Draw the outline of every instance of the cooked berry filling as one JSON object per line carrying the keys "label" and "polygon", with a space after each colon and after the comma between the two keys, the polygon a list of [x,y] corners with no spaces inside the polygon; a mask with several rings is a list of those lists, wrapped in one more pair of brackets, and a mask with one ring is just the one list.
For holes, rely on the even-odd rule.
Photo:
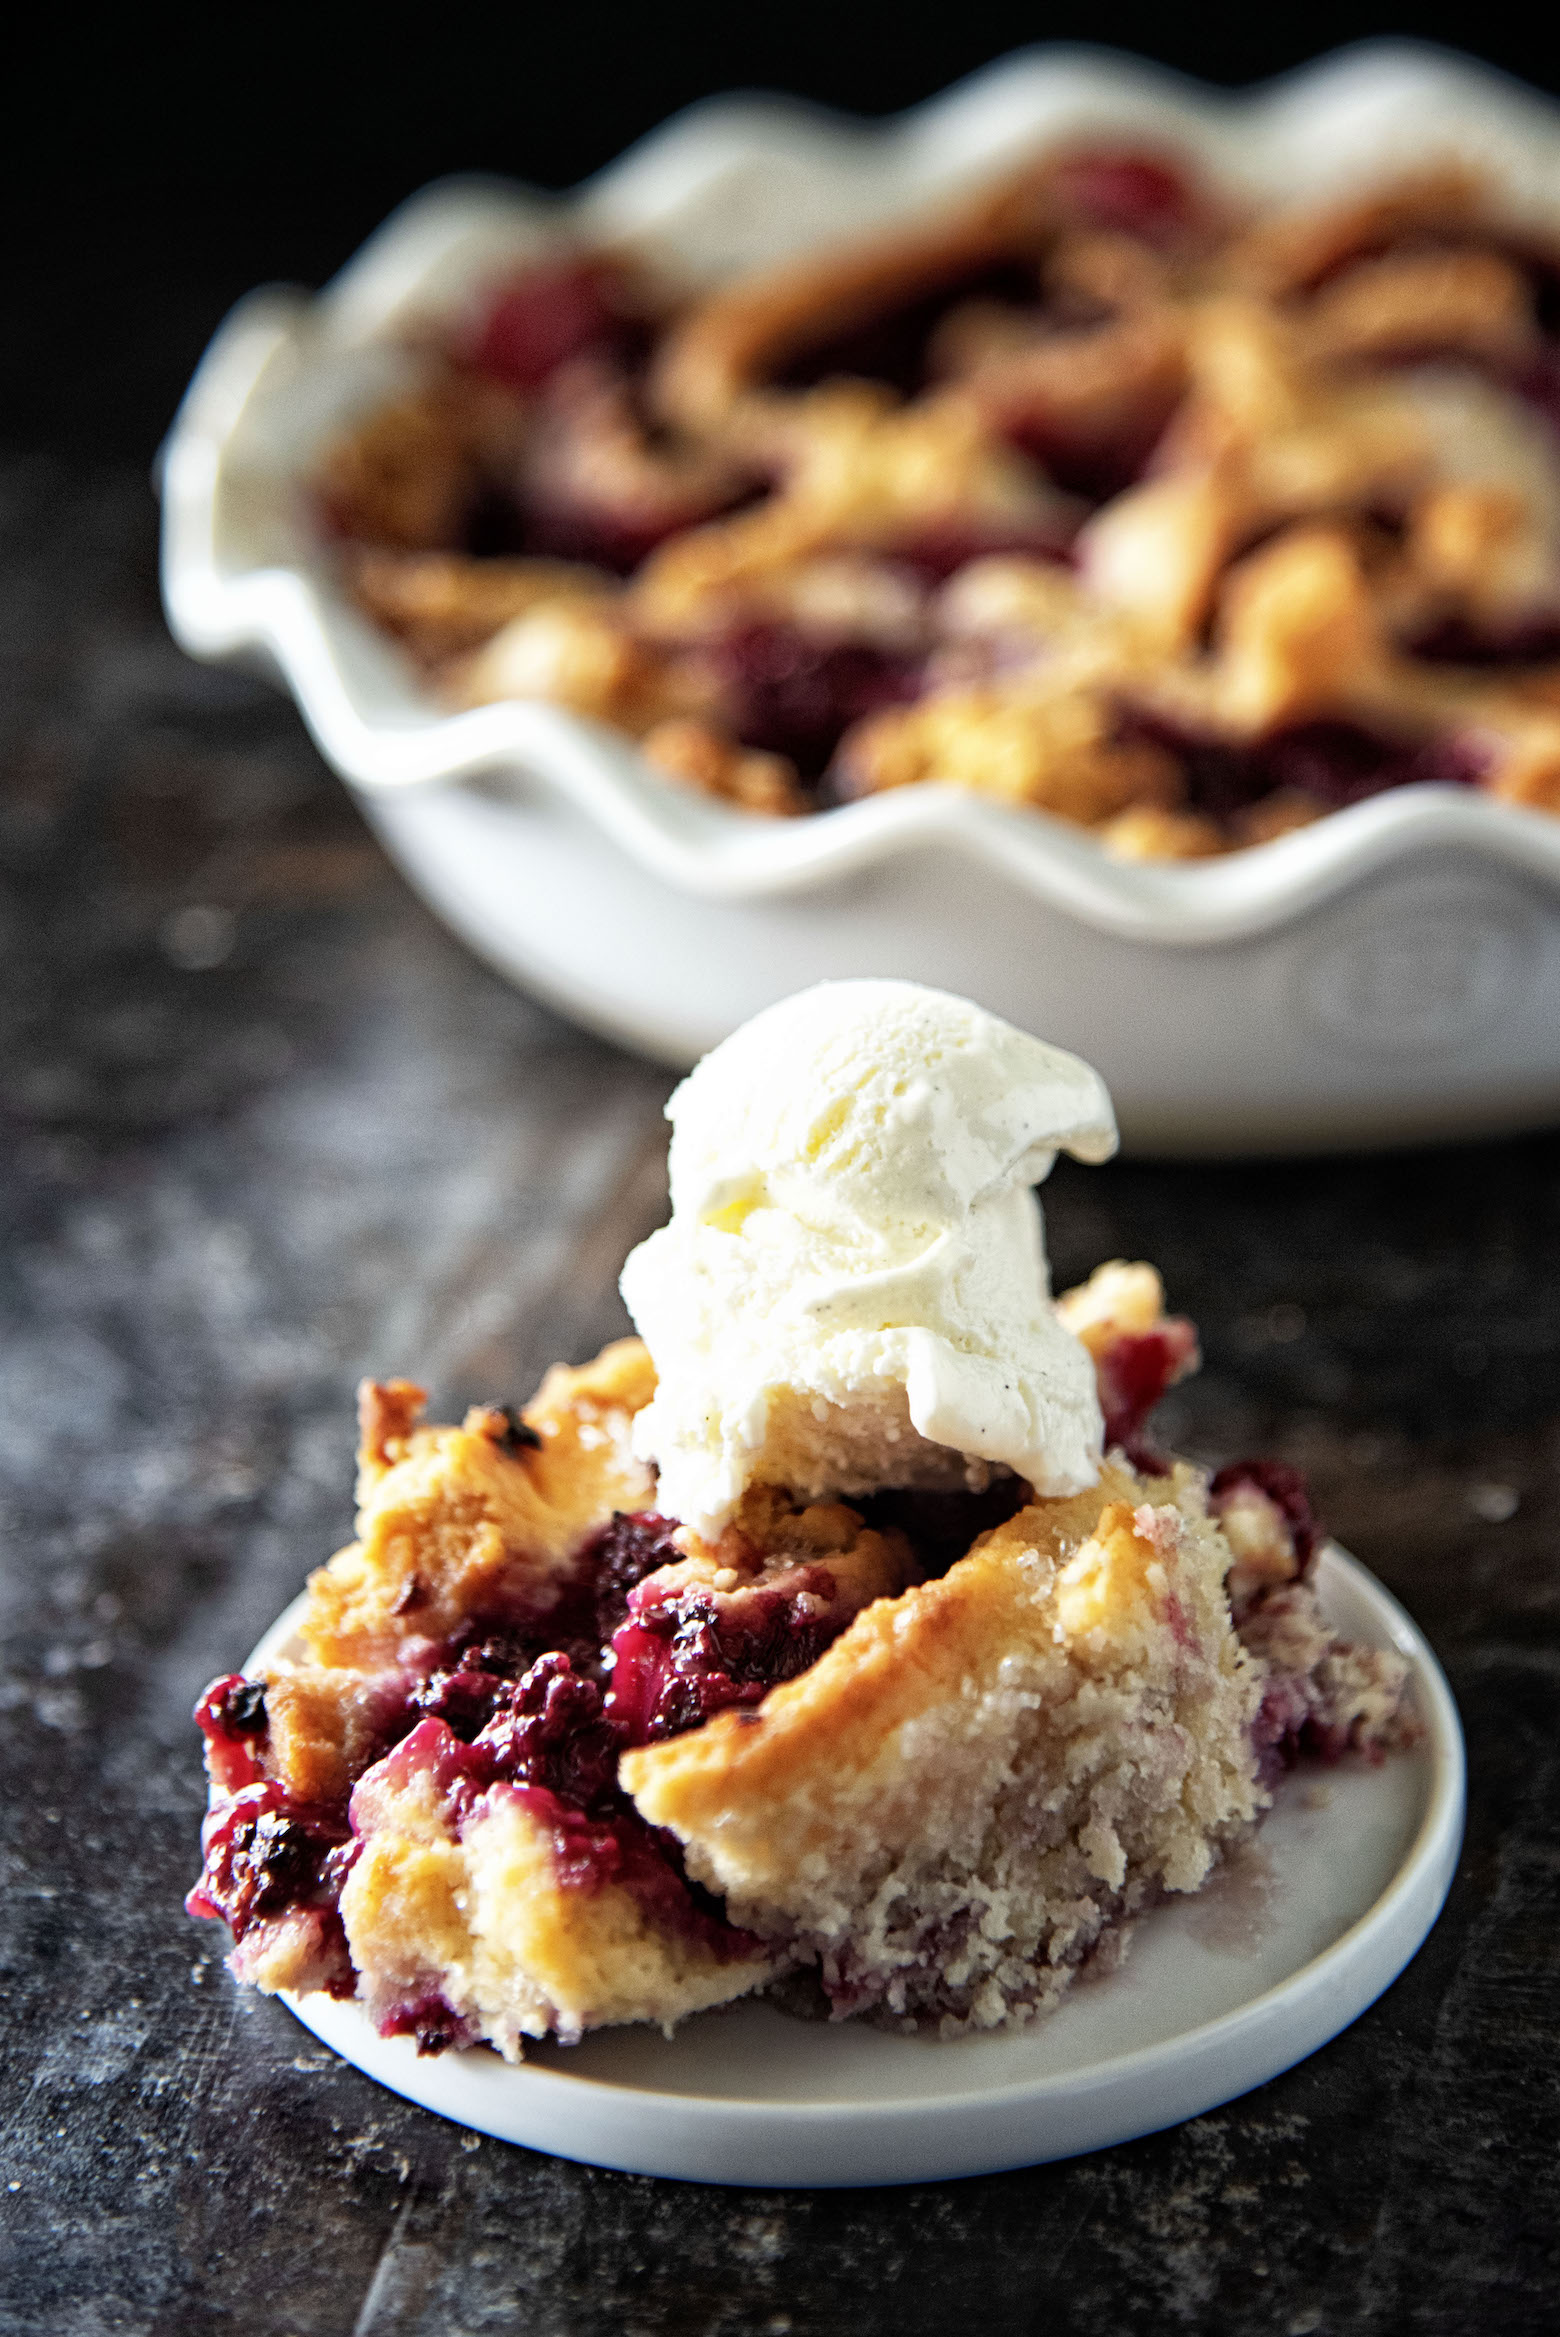
{"label": "cooked berry filling", "polygon": [[623,273],[607,260],[570,258],[550,266],[533,267],[512,279],[493,297],[471,337],[464,355],[473,369],[521,393],[537,392],[568,361],[589,354],[628,362],[641,355],[647,343],[644,321],[634,311],[631,290]]}
{"label": "cooked berry filling", "polygon": [[506,486],[514,501],[524,550],[533,554],[584,561],[627,577],[659,543],[710,518],[727,515],[762,491],[747,468],[712,453],[695,453],[660,427],[645,405],[640,383],[621,367],[587,356],[561,367],[536,402],[525,443]]}
{"label": "cooked berry filling", "polygon": [[455,1663],[435,1670],[411,1692],[410,1705],[420,1717],[439,1720],[462,1741],[471,1742],[487,1725],[514,1686],[514,1673],[488,1669],[476,1649],[463,1650]]}
{"label": "cooked berry filling", "polygon": [[[665,538],[740,505],[756,488],[743,467],[692,449],[664,432],[644,400],[644,377],[655,334],[630,277],[608,260],[573,258],[529,270],[503,285],[465,339],[449,350],[445,390],[464,417],[461,486],[438,532],[447,548],[480,559],[543,558],[580,561],[625,577]],[[356,534],[349,513],[335,512],[334,525]]]}
{"label": "cooked berry filling", "polygon": [[521,1795],[532,1814],[551,1828],[555,1871],[564,1886],[592,1891],[612,1882],[631,1891],[652,1922],[661,1929],[682,1934],[727,1962],[753,1954],[757,1944],[752,1935],[727,1922],[718,1901],[684,1874],[680,1847],[671,1835],[648,1827],[626,1800],[606,1818],[578,1811],[541,1788],[528,1788]]}
{"label": "cooked berry filling", "polygon": [[1275,1670],[1268,1681],[1252,1730],[1261,1781],[1271,1789],[1282,1775],[1305,1757],[1328,1764],[1338,1763],[1355,1747],[1352,1726],[1321,1706],[1313,1684],[1301,1676]]}
{"label": "cooked berry filling", "polygon": [[[938,328],[955,308],[971,301],[998,306],[1041,327],[1060,331],[1098,321],[1099,312],[1082,310],[1076,299],[1047,293],[1036,264],[1016,259],[960,268],[903,296],[844,331],[834,331],[800,348],[773,377],[776,388],[796,391],[842,376],[878,380],[908,398],[925,389],[932,376],[927,354]],[[1161,249],[1183,239],[1195,222],[1195,204],[1187,179],[1166,159],[1134,150],[1099,148],[1060,163],[1051,173],[1049,194],[1056,211],[1071,229],[1114,231]]]}
{"label": "cooked berry filling", "polygon": [[1236,1634],[1269,1670],[1252,1733],[1261,1778],[1268,1786],[1305,1754],[1333,1763],[1360,1743],[1376,1758],[1368,1732],[1368,1695],[1362,1703],[1354,1652],[1329,1639],[1305,1580],[1326,1533],[1316,1517],[1304,1476],[1292,1466],[1272,1459],[1248,1459],[1227,1465],[1214,1475],[1209,1488],[1210,1509],[1224,1528],[1233,1554],[1227,1584]]}
{"label": "cooked berry filling", "polygon": [[247,1679],[240,1675],[226,1675],[213,1682],[198,1701],[193,1718],[207,1740],[210,1774],[223,1791],[233,1793],[258,1780],[263,1774],[258,1752],[269,1732],[264,1683]]}
{"label": "cooked berry filling", "polygon": [[[580,1811],[609,1809],[614,1803],[618,1732],[604,1720],[601,1693],[592,1682],[579,1678],[566,1655],[555,1653],[543,1657],[518,1681],[498,1684],[491,1715],[469,1738],[460,1735],[445,1717],[431,1713],[419,1718],[383,1764],[385,1780],[400,1783],[414,1770],[430,1771],[457,1824],[463,1822],[479,1797],[496,1783],[533,1787]],[[380,1775],[377,1765],[354,1792],[351,1815],[355,1829],[374,1819]]]}
{"label": "cooked berry filling", "polygon": [[[811,1666],[849,1617],[829,1607],[833,1578],[815,1566],[801,1590],[638,1595],[644,1578],[679,1560],[674,1521],[644,1513],[615,1516],[587,1545],[577,1582],[549,1619],[552,1633],[570,1644],[535,1653],[536,1624],[470,1627],[409,1691],[387,1730],[388,1756],[365,1773],[351,1803],[300,1806],[259,1769],[267,1726],[263,1684],[228,1675],[205,1693],[198,1709],[221,1799],[206,1822],[206,1866],[187,1903],[192,1914],[225,1918],[238,1947],[258,1925],[311,1909],[340,1948],[342,1990],[353,1989],[336,1902],[364,1832],[374,1821],[379,1779],[403,1784],[414,1770],[429,1773],[457,1832],[495,1789],[513,1792],[550,1833],[557,1878],[568,1888],[626,1887],[660,1927],[682,1931],[722,1958],[748,1955],[754,1942],[725,1921],[716,1902],[684,1875],[676,1841],[647,1827],[615,1783],[623,1747],[699,1725],[721,1709],[758,1702],[770,1686]],[[470,2040],[442,1998],[424,1995],[392,2011],[385,2032],[413,2034],[422,2053]]]}
{"label": "cooked berry filling", "polygon": [[[589,1586],[577,1578],[545,1612],[523,1612],[505,1617],[474,1618],[440,1647],[434,1666],[409,1689],[409,1698],[418,1711],[434,1708],[421,1700],[439,1695],[441,1684],[457,1675],[485,1675],[501,1687],[513,1684],[544,1654],[563,1650],[589,1675],[592,1669],[596,1639]],[[451,1694],[458,1699],[466,1690],[452,1686]],[[472,1693],[481,1693],[474,1676],[471,1680]]]}
{"label": "cooked berry filling", "polygon": [[[1498,631],[1476,627],[1464,619],[1447,619],[1413,643],[1413,654],[1430,662],[1493,669],[1550,663],[1560,658],[1560,614],[1552,614]],[[1555,419],[1560,430],[1560,412]]]}
{"label": "cooked berry filling", "polygon": [[577,1676],[567,1654],[545,1654],[502,1698],[489,1721],[473,1740],[473,1751],[491,1763],[494,1776],[542,1787],[562,1802],[583,1809],[608,1803],[614,1796],[619,1735],[604,1713],[601,1691],[594,1682]]}
{"label": "cooked berry filling", "polygon": [[1183,173],[1167,158],[1141,150],[1095,147],[1059,165],[1052,178],[1056,196],[1078,225],[1127,233],[1157,245],[1174,241],[1195,225],[1196,205],[1191,186]]}
{"label": "cooked berry filling", "polygon": [[1226,1464],[1215,1473],[1209,1487],[1210,1507],[1218,1516],[1242,1489],[1252,1488],[1267,1499],[1281,1515],[1293,1546],[1299,1575],[1309,1573],[1318,1547],[1325,1536],[1313,1509],[1307,1482],[1301,1470],[1275,1459],[1253,1458]]}
{"label": "cooked berry filling", "polygon": [[[748,480],[709,485],[676,479],[639,478],[629,488],[598,475],[589,424],[600,403],[600,381],[593,396],[565,372],[534,419],[532,443],[525,458],[475,482],[457,532],[457,548],[476,559],[532,558],[578,562],[627,578],[660,543],[705,520],[730,514],[753,495]],[[623,388],[619,380],[608,376],[610,388]]]}
{"label": "cooked berry filling", "polygon": [[1197,737],[1153,720],[1134,716],[1123,725],[1124,733],[1171,749],[1183,767],[1188,807],[1224,820],[1279,792],[1297,792],[1335,810],[1389,790],[1420,783],[1477,785],[1487,757],[1474,739],[1443,737],[1419,743],[1388,740],[1350,722],[1318,721],[1295,725],[1244,745]]}
{"label": "cooked berry filling", "polygon": [[356,1850],[341,1805],[299,1804],[272,1780],[248,1785],[212,1811],[203,1830],[204,1863],[201,1877],[185,1903],[192,1914],[225,1919],[238,1946],[256,1926],[300,1908],[317,1910],[339,1934],[336,1903]]}
{"label": "cooked berry filling", "polygon": [[630,1597],[628,1619],[614,1636],[608,1709],[628,1744],[643,1744],[686,1732],[727,1708],[758,1704],[771,1687],[808,1669],[843,1628],[849,1616],[831,1606],[836,1586],[826,1567],[809,1568],[809,1587],[794,1593],[752,1587],[729,1595],[710,1590],[635,1593]]}
{"label": "cooked berry filling", "polygon": [[1104,1420],[1105,1449],[1121,1448],[1134,1466],[1150,1472],[1163,1471],[1169,1463],[1145,1437],[1146,1421],[1170,1385],[1186,1368],[1196,1351],[1196,1328],[1183,1318],[1165,1318],[1152,1329],[1142,1333],[1118,1332],[1094,1360]]}
{"label": "cooked berry filling", "polygon": [[[1167,393],[1157,400],[1146,400],[1132,420],[1098,432],[1066,429],[1052,416],[1035,413],[1016,415],[1004,424],[1004,435],[1013,446],[1039,463],[1052,484],[1083,506],[1101,506],[1143,479],[1175,405],[1174,395]],[[1054,533],[1046,539],[976,545],[966,557],[973,558],[984,552],[1016,552],[1038,557],[1065,557],[1067,540]]]}
{"label": "cooked berry filling", "polygon": [[1032,525],[990,523],[984,527],[951,521],[927,525],[897,548],[896,558],[930,582],[942,584],[970,562],[980,558],[1011,555],[1068,563],[1073,534],[1072,513],[1059,506],[1057,512]]}
{"label": "cooked berry filling", "polygon": [[1252,1727],[1252,1737],[1257,1756],[1259,1778],[1270,1790],[1300,1756],[1311,1710],[1302,1683],[1290,1675],[1274,1673],[1267,1684]]}
{"label": "cooked berry filling", "polygon": [[[506,1684],[490,1720],[466,1743],[440,1718],[423,1718],[380,1767],[370,1771],[353,1794],[352,1823],[358,1833],[372,1830],[385,1789],[403,1786],[418,1772],[430,1776],[457,1833],[483,1812],[495,1791],[513,1794],[551,1836],[554,1871],[563,1887],[591,1891],[615,1883],[630,1890],[657,1924],[696,1939],[723,1958],[751,1953],[752,1940],[725,1921],[714,1901],[684,1876],[676,1841],[649,1828],[616,1786],[616,1768],[625,1733],[605,1712],[599,1688],[576,1674],[566,1654],[544,1655],[520,1681]],[[393,2017],[418,2037],[420,2051],[437,2051],[453,2040],[407,2016],[404,2007]]]}
{"label": "cooked berry filling", "polygon": [[415,2038],[419,2055],[436,2055],[454,2047],[466,2046],[478,2041],[476,2033],[439,1992],[432,1991],[413,1999],[390,2013],[380,2023],[380,2033],[387,2036],[408,2034]]}
{"label": "cooked berry filling", "polygon": [[1537,298],[1538,319],[1545,336],[1544,344],[1536,361],[1515,385],[1522,397],[1560,437],[1560,273],[1545,273]]}
{"label": "cooked berry filling", "polygon": [[779,622],[760,622],[735,629],[713,646],[710,659],[731,711],[732,727],[745,746],[788,756],[804,781],[817,781],[830,762],[842,735],[857,721],[888,706],[910,702],[920,693],[922,670],[920,659],[893,655],[867,643],[816,636]]}
{"label": "cooked berry filling", "polygon": [[582,1562],[593,1586],[593,1599],[599,1639],[609,1640],[626,1615],[630,1592],[650,1574],[682,1557],[674,1538],[678,1530],[677,1522],[651,1512],[632,1514],[616,1513],[588,1545]]}

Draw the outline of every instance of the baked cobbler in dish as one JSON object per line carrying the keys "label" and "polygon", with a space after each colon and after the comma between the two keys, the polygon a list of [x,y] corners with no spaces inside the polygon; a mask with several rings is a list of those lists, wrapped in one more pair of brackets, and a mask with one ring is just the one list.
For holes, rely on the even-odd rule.
{"label": "baked cobbler in dish", "polygon": [[624,1289],[650,1344],[624,1339],[581,1368],[555,1367],[527,1407],[479,1406],[457,1427],[424,1424],[422,1390],[402,1380],[362,1390],[357,1539],[312,1577],[292,1659],[213,1683],[198,1707],[212,1786],[203,1871],[189,1907],[230,1925],[235,1975],[261,1988],[358,1995],[374,2022],[431,2050],[485,2040],[513,2060],[525,2042],[634,2020],[661,2023],[779,1984],[832,2012],[952,2033],[1018,2024],[1054,2006],[1080,1967],[1119,1952],[1131,1920],[1168,1894],[1194,1892],[1263,1815],[1282,1769],[1302,1756],[1377,1758],[1416,1734],[1400,1658],[1340,1640],[1311,1587],[1319,1531],[1296,1472],[1258,1460],[1208,1474],[1156,1451],[1149,1419],[1163,1390],[1198,1361],[1193,1327],[1167,1313],[1154,1269],[1115,1261],[1053,1303],[1033,1187],[1061,1148],[1099,1160],[1113,1140],[1107,1097],[1089,1068],[959,1001],[900,982],[827,984],[764,1013],[710,1056],[673,1099],[672,1221],[631,1260]]}
{"label": "baked cobbler in dish", "polygon": [[1434,780],[1560,810],[1560,243],[1512,221],[1469,169],[1451,164],[1326,205],[1249,213],[1167,155],[1094,149],[1052,154],[983,193],[880,234],[690,296],[630,251],[554,251],[485,293],[459,326],[423,337],[416,387],[362,419],[324,457],[315,502],[357,602],[406,647],[451,704],[540,696],[633,734],[660,770],[693,789],[767,815],[801,814],[895,787],[937,780],[1080,824],[1120,856],[1194,858],[1266,840],[1389,787]]}

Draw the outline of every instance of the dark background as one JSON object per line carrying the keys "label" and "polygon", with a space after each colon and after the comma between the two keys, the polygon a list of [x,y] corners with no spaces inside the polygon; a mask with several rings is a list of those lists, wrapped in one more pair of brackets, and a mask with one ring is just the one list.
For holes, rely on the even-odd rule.
{"label": "dark background", "polygon": [[1028,6],[997,0],[914,9],[877,0],[743,6],[728,0],[656,7],[569,0],[502,11],[448,5],[409,17],[327,5],[237,9],[185,6],[102,12],[36,7],[9,49],[0,236],[11,317],[0,339],[0,430],[8,442],[76,454],[141,456],[154,444],[211,329],[229,303],[258,280],[323,281],[401,196],[448,170],[492,168],[561,188],[599,168],[680,106],[729,87],[779,87],[870,116],[895,112],[1014,48],[1042,39],[1115,44],[1227,86],[1260,80],[1343,43],[1371,36],[1419,37],[1466,50],[1544,87],[1560,88],[1560,26],[1549,8],[1359,9],[1327,0],[1305,7]]}
{"label": "dark background", "polygon": [[1430,17],[949,6],[923,23],[889,7],[624,9],[568,0],[502,22],[448,5],[405,24],[336,7],[87,14],[37,3],[5,54],[0,372],[0,1620],[0,2337],[942,2337],[970,2326],[995,2337],[1554,2337],[1560,2301],[1560,1346],[1560,1136],[1370,1159],[1058,1170],[1046,1206],[1059,1281],[1110,1255],[1155,1257],[1203,1333],[1207,1367],[1177,1395],[1167,1437],[1200,1458],[1272,1451],[1303,1465],[1337,1534],[1411,1607],[1446,1665],[1469,1736],[1469,1837],[1449,1906],[1419,1958],[1361,2021],[1296,2070],[1180,2129],[1063,2165],[887,2193],[715,2191],[592,2170],[469,2136],[380,2091],[222,1973],[216,1929],[181,1919],[203,1789],[189,1708],[202,1681],[230,1666],[349,1528],[351,1385],[362,1371],[425,1374],[444,1418],[476,1396],[525,1395],[546,1363],[619,1331],[618,1261],[664,1212],[664,1074],[568,1027],[485,972],[401,885],[285,699],[260,681],[182,658],[160,619],[148,459],[227,304],[263,278],[324,279],[400,197],[441,172],[478,166],[568,185],[684,103],[734,84],[781,86],[867,113],[891,111],[1039,35],[1110,41],[1236,85],[1368,33],[1429,35],[1560,90],[1560,35],[1487,9]]}

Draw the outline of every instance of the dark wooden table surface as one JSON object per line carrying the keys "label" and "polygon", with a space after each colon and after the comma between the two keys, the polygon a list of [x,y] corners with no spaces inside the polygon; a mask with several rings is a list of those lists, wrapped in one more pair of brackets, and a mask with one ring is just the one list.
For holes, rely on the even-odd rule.
{"label": "dark wooden table surface", "polygon": [[1416,1963],[1357,2025],[1288,2076],[1181,2129],[1072,2163],[944,2186],[857,2193],[721,2191],[590,2170],[468,2135],[384,2094],[223,1973],[221,1938],[182,1915],[203,1793],[189,1705],[207,1676],[232,1665],[349,1526],[352,1385],[364,1370],[425,1376],[442,1407],[526,1393],[550,1358],[583,1356],[622,1326],[616,1268],[663,1207],[663,1073],[580,1034],[508,990],[449,939],[397,881],[285,702],[258,683],[186,664],[160,627],[145,473],[38,459],[0,475],[3,1247],[0,1257],[4,2059],[0,2330],[61,2333],[232,2331],[245,2337],[537,2336],[834,2337],[834,2332],[1133,2333],[1552,2332],[1560,2322],[1560,1140],[1295,1165],[1063,1168],[1049,1190],[1058,1277],[1113,1254],[1153,1256],[1205,1331],[1206,1371],[1173,1399],[1176,1434],[1199,1455],[1269,1447],[1306,1464],[1334,1527],[1419,1616],[1448,1668],[1468,1726],[1473,1798],[1466,1850],[1447,1913]]}

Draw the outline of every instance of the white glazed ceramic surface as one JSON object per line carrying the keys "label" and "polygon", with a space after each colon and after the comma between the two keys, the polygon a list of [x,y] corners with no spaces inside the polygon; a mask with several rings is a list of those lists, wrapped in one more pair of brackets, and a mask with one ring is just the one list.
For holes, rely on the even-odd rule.
{"label": "white glazed ceramic surface", "polygon": [[1080,830],[941,787],[909,788],[804,821],[771,823],[695,797],[659,777],[623,738],[547,705],[518,702],[450,715],[342,595],[310,523],[303,483],[325,439],[406,375],[394,338],[409,320],[454,309],[501,266],[569,227],[635,241],[700,283],[940,199],[1057,135],[1149,135],[1256,192],[1331,189],[1454,149],[1482,160],[1521,210],[1560,223],[1560,109],[1483,69],[1416,46],[1370,45],[1244,97],[1222,95],[1102,51],[1021,53],[895,123],[868,127],[777,99],[728,100],[692,108],[567,201],[477,180],[437,185],[402,208],[321,296],[256,293],[220,329],[164,450],[164,593],[174,634],[197,657],[260,660],[290,687],[328,760],[354,785],[391,852],[440,913],[495,965],[590,1025],[684,1066],[761,1006],[819,977],[888,972],[948,986],[1089,1057],[1107,1076],[1129,1145],[1183,1151],[1304,1148],[1521,1126],[1560,1116],[1560,821],[1451,788],[1414,788],[1374,799],[1272,844],[1210,864],[1115,864]]}
{"label": "white glazed ceramic surface", "polygon": [[[300,2019],[339,2054],[394,2091],[467,2127],[567,2157],[631,2171],[727,2184],[829,2186],[914,2182],[976,2174],[1082,2153],[1180,2122],[1265,2082],[1347,2028],[1414,1956],[1444,1903],[1462,1839],[1464,1756],[1456,1708],[1430,1649],[1407,1615],[1359,1564],[1332,1546],[1319,1558],[1318,1583],[1329,1619],[1349,1636],[1405,1654],[1427,1739],[1412,1755],[1293,1773],[1250,1850],[1200,1896],[1164,1905],[1140,1922],[1126,1963],[1111,1976],[1081,1984],[1053,2017],[1018,2035],[944,2041],[792,2020],[763,2003],[741,2004],[687,2021],[670,2041],[645,2028],[602,2031],[571,2050],[544,2046],[518,2068],[484,2048],[423,2060],[408,2038],[380,2039],[357,2005],[315,1996],[288,2000]],[[281,1616],[245,1666],[254,1672],[289,1651],[298,1607]]]}

